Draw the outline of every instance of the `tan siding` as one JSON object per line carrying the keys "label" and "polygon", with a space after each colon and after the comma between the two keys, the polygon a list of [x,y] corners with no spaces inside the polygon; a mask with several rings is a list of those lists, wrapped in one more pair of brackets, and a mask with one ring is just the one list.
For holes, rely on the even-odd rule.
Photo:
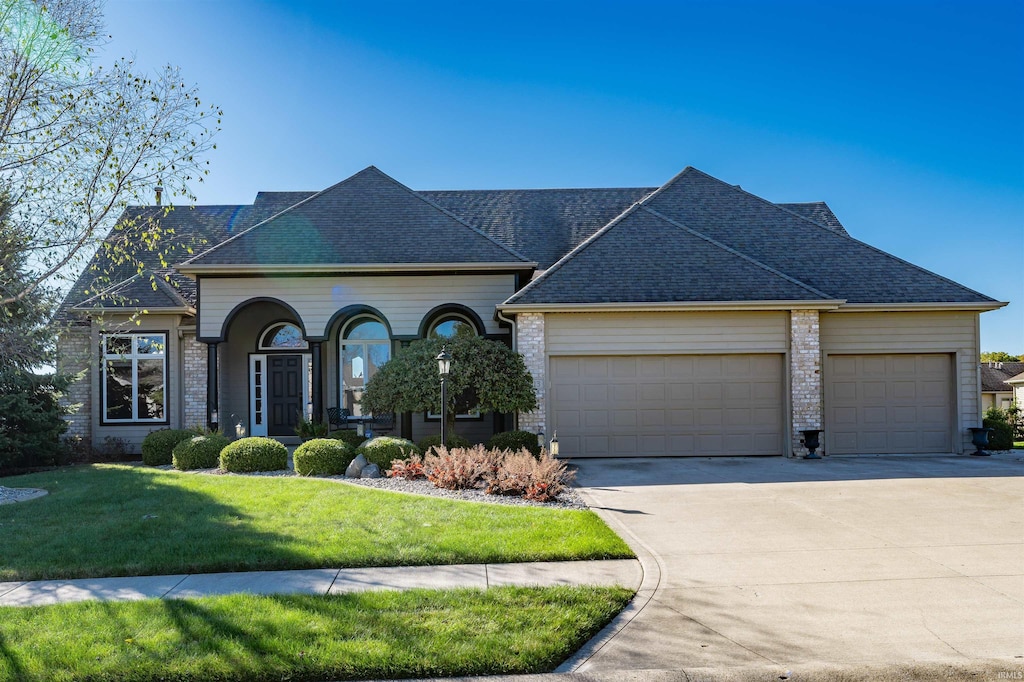
{"label": "tan siding", "polygon": [[[178,336],[179,316],[171,315],[143,315],[138,326],[133,322],[128,322],[126,316],[107,315],[101,326],[95,319],[92,325],[91,389],[93,402],[92,427],[94,447],[103,447],[106,438],[120,438],[126,442],[129,452],[140,453],[142,441],[151,431],[166,428],[181,428],[182,387],[180,369],[181,349]],[[99,345],[101,333],[139,333],[148,331],[162,331],[167,333],[168,345],[166,357],[166,387],[165,408],[169,416],[169,424],[131,424],[101,425],[100,418],[102,411],[102,376],[99,363]]]}
{"label": "tan siding", "polygon": [[971,444],[969,427],[980,425],[981,415],[980,396],[978,314],[964,311],[947,312],[827,313],[821,314],[821,345],[823,354],[910,353],[954,353],[954,392],[955,410],[959,416],[959,437],[954,443],[955,451],[960,452]]}
{"label": "tan siding", "polygon": [[548,355],[615,354],[641,354],[787,352],[787,312],[744,312],[589,313],[545,315]]}
{"label": "tan siding", "polygon": [[378,309],[387,319],[395,335],[415,335],[424,316],[436,306],[448,303],[458,303],[473,308],[484,322],[487,334],[501,332],[494,320],[494,307],[514,293],[514,275],[475,275],[440,275],[256,278],[205,278],[201,280],[200,304],[201,308],[201,335],[205,337],[219,336],[222,323],[227,314],[238,304],[255,297],[274,297],[291,305],[301,317],[309,335],[326,335],[325,326],[335,312],[350,305],[367,305]]}

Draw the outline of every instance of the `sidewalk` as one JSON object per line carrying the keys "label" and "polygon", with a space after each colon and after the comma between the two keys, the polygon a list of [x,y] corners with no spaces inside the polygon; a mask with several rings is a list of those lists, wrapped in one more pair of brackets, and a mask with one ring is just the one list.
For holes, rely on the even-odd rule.
{"label": "sidewalk", "polygon": [[244,593],[257,594],[338,594],[375,590],[486,588],[503,586],[619,585],[636,590],[641,584],[643,573],[639,560],[600,560],[594,561],[541,562],[504,564],[488,564],[241,572],[14,582],[0,582],[0,606],[38,606],[89,600],[124,601],[152,598],[173,599]]}

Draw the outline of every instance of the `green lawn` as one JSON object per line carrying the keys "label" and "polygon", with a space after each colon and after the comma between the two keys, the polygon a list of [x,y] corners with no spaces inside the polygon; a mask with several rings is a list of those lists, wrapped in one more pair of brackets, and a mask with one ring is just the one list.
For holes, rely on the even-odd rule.
{"label": "green lawn", "polygon": [[91,681],[213,680],[228,681],[368,679],[549,672],[575,651],[625,606],[632,593],[620,588],[557,588],[493,588],[489,590],[382,592],[334,596],[263,596],[241,595],[185,600],[152,600],[116,603],[88,602],[33,608],[0,608],[0,679],[21,682],[87,680]]}
{"label": "green lawn", "polygon": [[634,554],[593,512],[473,503],[386,492],[324,480],[283,477],[212,476],[121,465],[93,465],[0,479],[5,487],[44,488],[51,494],[29,502],[0,506],[0,581],[12,580],[310,568],[624,558]]}

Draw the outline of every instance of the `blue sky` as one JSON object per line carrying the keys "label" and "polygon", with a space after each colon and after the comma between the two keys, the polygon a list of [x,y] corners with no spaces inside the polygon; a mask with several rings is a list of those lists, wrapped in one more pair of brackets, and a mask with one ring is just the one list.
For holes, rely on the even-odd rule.
{"label": "blue sky", "polygon": [[101,59],[134,55],[143,70],[171,62],[225,113],[208,180],[196,189],[201,204],[249,203],[258,190],[320,190],[372,163],[413,189],[658,186],[689,164],[773,201],[827,201],[853,236],[1012,305],[982,315],[982,349],[1024,353],[1024,2],[968,2],[641,2],[244,2],[232,0],[108,0],[105,19],[112,38]]}

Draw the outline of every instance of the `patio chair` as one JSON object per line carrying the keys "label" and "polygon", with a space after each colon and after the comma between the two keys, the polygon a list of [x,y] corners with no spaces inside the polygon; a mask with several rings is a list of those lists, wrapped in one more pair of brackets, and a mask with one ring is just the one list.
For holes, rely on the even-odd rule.
{"label": "patio chair", "polygon": [[330,407],[328,410],[329,431],[337,429],[349,429],[353,427],[350,421],[350,411],[345,408]]}

